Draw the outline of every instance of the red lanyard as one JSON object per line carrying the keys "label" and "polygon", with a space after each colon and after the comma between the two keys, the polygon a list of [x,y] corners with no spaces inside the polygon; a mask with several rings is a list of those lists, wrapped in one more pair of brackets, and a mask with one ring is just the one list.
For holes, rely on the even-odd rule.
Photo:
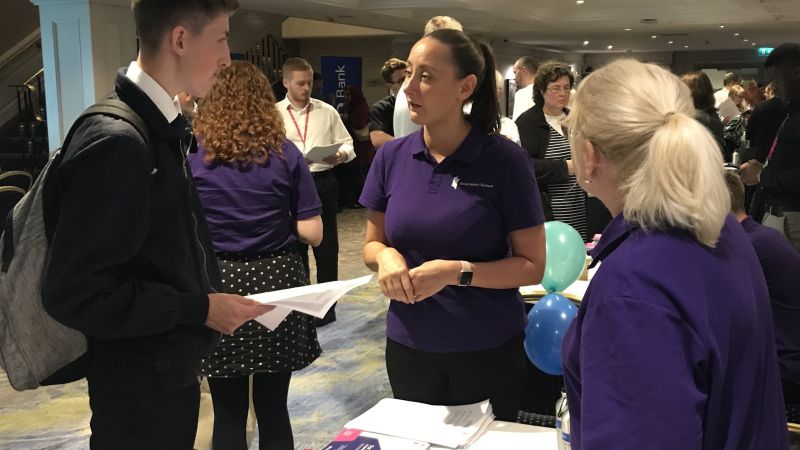
{"label": "red lanyard", "polygon": [[771,160],[777,146],[778,141],[778,137],[784,125],[788,119],[790,115],[787,115],[781,124],[777,132],[774,140],[772,144],[767,157],[767,161]]}
{"label": "red lanyard", "polygon": [[307,108],[306,116],[305,129],[301,135],[299,126],[294,116],[290,104],[287,108],[296,128],[298,134],[304,146],[305,146],[308,129],[308,126],[311,108],[311,104],[309,104]]}

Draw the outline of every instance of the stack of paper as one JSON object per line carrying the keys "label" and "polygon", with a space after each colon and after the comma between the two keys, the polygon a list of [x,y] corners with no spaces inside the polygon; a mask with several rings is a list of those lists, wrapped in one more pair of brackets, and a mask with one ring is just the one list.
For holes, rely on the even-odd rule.
{"label": "stack of paper", "polygon": [[429,448],[429,443],[385,435],[346,428],[332,441],[321,450],[363,450],[367,449],[372,450],[425,450]]}
{"label": "stack of paper", "polygon": [[488,400],[476,404],[453,406],[438,406],[393,399],[383,399],[371,409],[347,424],[346,428],[357,429],[424,442],[449,448],[467,448],[482,435],[494,419],[491,406]]}
{"label": "stack of paper", "polygon": [[350,280],[329,282],[251,295],[247,297],[264,304],[276,305],[275,309],[255,319],[272,331],[294,310],[320,318],[323,318],[332,305],[341,297],[352,289],[368,283],[373,275],[370,275]]}

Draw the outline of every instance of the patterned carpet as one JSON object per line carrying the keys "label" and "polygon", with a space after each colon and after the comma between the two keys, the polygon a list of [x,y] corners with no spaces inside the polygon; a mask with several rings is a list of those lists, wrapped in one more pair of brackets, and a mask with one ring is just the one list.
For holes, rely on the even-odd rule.
{"label": "patterned carpet", "polygon": [[[337,307],[338,321],[319,329],[319,337],[324,354],[309,367],[294,374],[289,392],[289,407],[297,449],[319,449],[335,436],[345,422],[369,408],[382,398],[391,396],[384,363],[385,335],[385,315],[388,302],[380,293],[377,282],[373,280],[370,284],[353,291],[342,299]],[[85,381],[24,392],[16,392],[10,386],[4,374],[0,374],[0,449],[27,450],[67,450],[88,448],[90,413]],[[356,210],[346,210],[339,215],[340,259],[340,279],[346,279],[368,274],[369,270],[363,265],[361,257],[364,228],[363,212]],[[258,449],[257,436],[250,449]]]}

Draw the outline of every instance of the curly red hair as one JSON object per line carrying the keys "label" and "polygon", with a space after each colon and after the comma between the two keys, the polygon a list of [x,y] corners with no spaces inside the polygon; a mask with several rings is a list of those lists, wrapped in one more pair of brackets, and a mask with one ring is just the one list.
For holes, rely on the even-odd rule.
{"label": "curly red hair", "polygon": [[286,138],[282,117],[275,106],[275,97],[268,80],[264,73],[251,63],[242,61],[234,61],[230,66],[221,70],[217,81],[206,97],[199,102],[197,114],[192,124],[206,152],[205,161],[230,163],[235,162],[244,167],[248,167],[254,162],[259,165],[266,165],[272,152],[283,158],[281,147]]}

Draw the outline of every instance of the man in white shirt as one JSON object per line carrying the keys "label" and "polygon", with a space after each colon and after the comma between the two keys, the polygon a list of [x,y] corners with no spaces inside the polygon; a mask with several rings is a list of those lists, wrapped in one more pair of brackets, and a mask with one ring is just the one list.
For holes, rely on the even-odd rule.
{"label": "man in white shirt", "polygon": [[742,81],[740,76],[736,74],[731,72],[726,74],[723,80],[723,88],[715,92],[715,106],[719,109],[720,104],[729,98],[729,94],[730,90],[733,85],[741,85]]}
{"label": "man in white shirt", "polygon": [[[395,104],[393,126],[394,134],[395,138],[403,137],[413,133],[422,127],[414,122],[410,119],[410,113],[408,107],[408,103],[403,86],[396,95]],[[429,34],[439,29],[453,29],[463,31],[463,27],[460,22],[453,18],[448,16],[435,16],[428,20],[424,29],[424,35]]]}
{"label": "man in white shirt", "polygon": [[533,86],[538,66],[534,59],[528,56],[525,56],[518,59],[514,64],[512,69],[515,77],[516,89],[514,100],[512,119],[514,121],[523,113],[534,106],[533,93]]}
{"label": "man in white shirt", "polygon": [[[337,212],[338,184],[331,170],[336,165],[352,161],[355,157],[353,142],[336,109],[324,102],[310,97],[313,84],[313,68],[307,61],[301,58],[288,58],[282,67],[283,83],[287,90],[287,97],[278,103],[277,107],[283,117],[287,137],[306,155],[313,147],[341,144],[336,154],[326,158],[321,162],[308,162],[322,205],[323,237],[321,244],[313,249],[317,270],[317,283],[333,281],[338,280],[338,233],[336,216]],[[325,318],[317,324],[323,325],[335,321],[335,308],[331,308]]]}

